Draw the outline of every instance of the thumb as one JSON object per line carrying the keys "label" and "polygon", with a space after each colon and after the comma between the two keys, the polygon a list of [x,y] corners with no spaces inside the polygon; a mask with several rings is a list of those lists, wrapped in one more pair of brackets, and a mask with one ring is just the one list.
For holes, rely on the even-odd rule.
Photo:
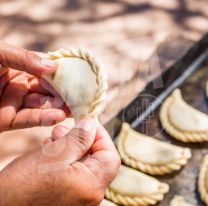
{"label": "thumb", "polygon": [[4,69],[4,67],[8,67],[22,71],[24,71],[30,74],[40,76],[38,75],[51,73],[55,71],[56,71],[57,65],[55,61],[46,58],[42,58],[33,52],[22,48],[15,47],[11,45],[4,43],[0,42],[0,64]]}
{"label": "thumb", "polygon": [[75,126],[71,129],[69,133],[67,134],[62,138],[60,138],[56,141],[52,142],[52,140],[51,139],[47,139],[43,147],[42,146],[42,151],[45,156],[47,159],[47,164],[44,158],[44,164],[40,164],[40,168],[39,168],[41,172],[48,172],[60,170],[65,169],[70,165],[71,165],[77,161],[82,159],[86,154],[88,154],[93,144],[95,139],[97,122],[95,119],[91,118],[88,117],[77,122]]}
{"label": "thumb", "polygon": [[93,144],[95,139],[97,122],[94,118],[87,117],[87,118],[81,120],[76,123],[76,124],[71,130],[65,137],[67,138],[68,142],[67,150],[69,153],[69,164],[73,163],[78,160],[79,160],[87,154],[91,148]]}

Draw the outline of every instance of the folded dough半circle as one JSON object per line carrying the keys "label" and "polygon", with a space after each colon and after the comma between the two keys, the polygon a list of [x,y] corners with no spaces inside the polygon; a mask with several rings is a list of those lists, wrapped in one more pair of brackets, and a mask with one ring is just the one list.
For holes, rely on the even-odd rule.
{"label": "folded dough\u534acircle", "polygon": [[116,177],[107,189],[105,194],[106,198],[118,204],[126,206],[132,205],[130,206],[142,206],[153,205],[162,200],[163,199],[165,194],[169,191],[169,187],[168,184],[160,182],[160,181],[155,178],[152,177],[133,169],[129,168],[125,166],[121,165],[121,166],[118,173]]}
{"label": "folded dough\u534acircle", "polygon": [[182,97],[181,93],[179,89],[176,89],[172,94],[171,96],[167,98],[161,107],[160,114],[160,120],[162,125],[166,132],[170,134],[170,135],[178,140],[185,142],[201,142],[208,141],[208,115],[192,107],[185,102]]}
{"label": "folded dough\u534acircle", "polygon": [[107,87],[107,82],[105,73],[103,72],[101,64],[97,62],[93,56],[87,51],[83,49],[71,49],[67,50],[61,49],[55,52],[49,52],[48,54],[50,58],[55,60],[58,65],[58,69],[55,73],[48,75],[44,75],[42,76],[60,95],[69,107],[75,120],[82,118],[88,115],[95,116],[99,115],[100,109],[100,104],[105,98]]}
{"label": "folded dough\u534acircle", "polygon": [[175,171],[179,170],[182,166],[186,164],[189,158],[191,158],[191,151],[189,148],[185,148],[169,144],[170,143],[163,142],[135,131],[135,130],[131,129],[127,123],[123,123],[121,131],[118,136],[117,147],[122,160],[125,164],[131,167],[152,175],[163,175]]}

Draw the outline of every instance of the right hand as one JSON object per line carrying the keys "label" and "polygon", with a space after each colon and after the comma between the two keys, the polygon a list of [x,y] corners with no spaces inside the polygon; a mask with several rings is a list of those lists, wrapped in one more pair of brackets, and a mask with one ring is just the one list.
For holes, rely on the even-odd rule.
{"label": "right hand", "polygon": [[69,132],[67,128],[62,126],[58,126],[53,130],[51,138],[46,141],[42,149],[39,150],[17,159],[7,166],[0,174],[0,205],[5,206],[14,206],[18,205],[25,206],[29,205],[34,206],[98,206],[104,196],[104,193],[107,187],[114,178],[120,165],[120,158],[106,130],[92,118],[88,118],[80,121]]}

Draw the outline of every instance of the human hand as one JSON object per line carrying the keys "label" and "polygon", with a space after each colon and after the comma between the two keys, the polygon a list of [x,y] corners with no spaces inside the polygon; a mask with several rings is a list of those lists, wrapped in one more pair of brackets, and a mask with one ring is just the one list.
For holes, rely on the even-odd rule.
{"label": "human hand", "polygon": [[103,198],[106,188],[114,178],[120,165],[120,159],[110,137],[106,131],[99,123],[96,128],[96,123],[91,117],[80,121],[68,133],[68,129],[62,126],[58,126],[53,130],[51,138],[46,141],[42,149],[15,160],[0,173],[0,205],[9,206],[17,205],[26,206],[84,206],[98,206]]}
{"label": "human hand", "polygon": [[69,113],[69,110],[60,97],[44,80],[40,78],[40,75],[55,72],[57,66],[55,62],[52,60],[47,59],[47,55],[30,51],[20,48],[14,47],[5,43],[0,42],[0,117],[0,132],[8,130],[38,126],[49,126],[64,120]]}

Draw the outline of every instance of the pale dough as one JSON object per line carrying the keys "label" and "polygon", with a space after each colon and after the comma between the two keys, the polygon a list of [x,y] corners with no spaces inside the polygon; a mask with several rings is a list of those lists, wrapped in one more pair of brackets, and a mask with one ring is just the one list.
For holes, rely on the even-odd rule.
{"label": "pale dough", "polygon": [[100,64],[94,59],[90,53],[84,50],[78,49],[65,50],[61,49],[61,50],[54,52],[49,53],[50,58],[54,59],[58,63],[58,68],[56,72],[50,75],[44,75],[43,78],[53,86],[63,99],[69,107],[75,120],[79,119],[85,116],[90,115],[96,116],[99,112],[99,108],[100,104],[105,98],[105,94],[107,87],[106,75],[104,74]]}
{"label": "pale dough", "polygon": [[132,129],[130,127],[127,123],[123,123],[121,131],[118,137],[118,150],[122,159],[124,163],[136,169],[138,169],[146,173],[153,174],[158,174],[163,175],[161,174],[169,173],[180,168],[187,163],[187,161],[191,156],[191,152],[189,148],[185,148],[177,146],[164,142],[157,140],[156,138],[150,137],[135,131]]}
{"label": "pale dough", "polygon": [[188,131],[190,132],[195,131],[199,132],[208,131],[208,115],[201,112],[187,104],[182,98],[180,95],[178,98],[175,98],[173,99],[171,104],[170,104],[168,112],[171,123],[177,128],[183,131]]}
{"label": "pale dough", "polygon": [[173,199],[171,200],[170,205],[171,206],[195,206],[191,204],[187,202],[186,202],[184,198],[178,195],[175,195]]}
{"label": "pale dough", "polygon": [[121,166],[118,173],[116,177],[110,185],[106,192],[106,198],[118,204],[124,205],[127,206],[131,205],[132,206],[156,204],[157,202],[162,200],[164,197],[165,193],[167,193],[169,189],[169,186],[165,183],[163,183],[158,180],[157,179],[147,175],[138,171],[122,165]]}
{"label": "pale dough", "polygon": [[105,199],[101,202],[100,206],[118,206],[112,202],[109,201]]}
{"label": "pale dough", "polygon": [[161,107],[160,112],[160,120],[163,127],[166,131],[168,133],[175,138],[181,141],[186,142],[201,142],[208,141],[208,116],[207,114],[200,111],[187,104],[183,99],[181,93],[179,89],[176,89],[164,102]]}

